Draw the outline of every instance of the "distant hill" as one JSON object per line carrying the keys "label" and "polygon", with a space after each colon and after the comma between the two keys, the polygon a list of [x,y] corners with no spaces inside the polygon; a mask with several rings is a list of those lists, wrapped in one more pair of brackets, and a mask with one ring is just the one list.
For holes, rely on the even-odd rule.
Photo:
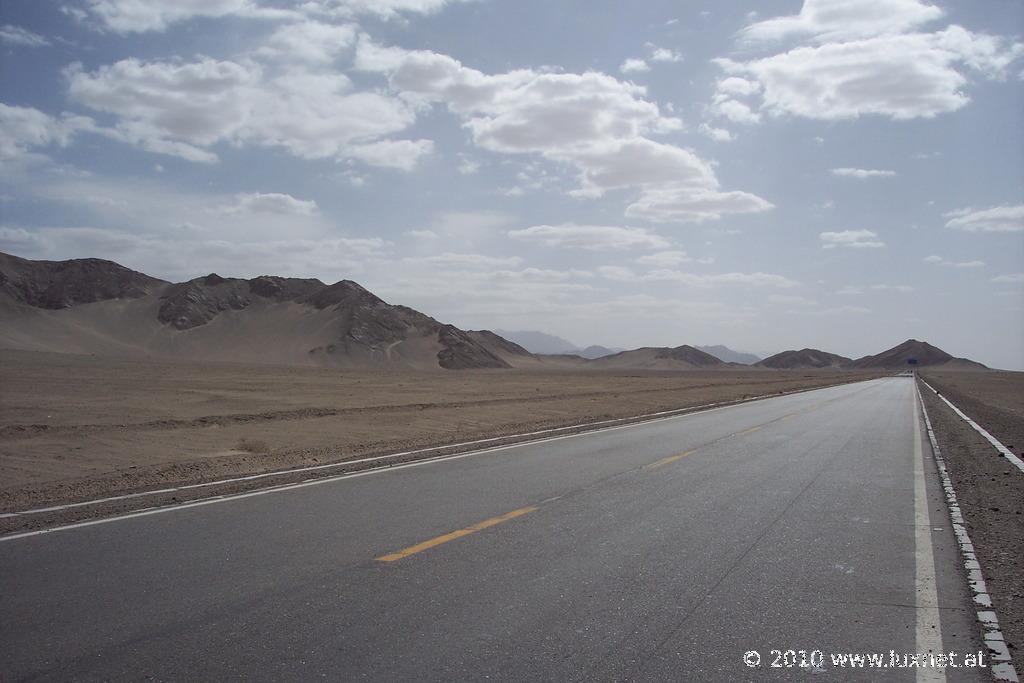
{"label": "distant hill", "polygon": [[597,368],[618,369],[708,369],[730,367],[725,362],[705,352],[691,346],[684,345],[675,348],[661,347],[647,347],[625,351],[591,361],[588,366]]}
{"label": "distant hill", "polygon": [[743,364],[752,365],[760,361],[760,357],[754,354],[736,351],[723,345],[714,345],[710,346],[695,346],[695,348],[710,354],[723,361]]}
{"label": "distant hill", "polygon": [[815,349],[806,348],[798,351],[794,350],[784,351],[757,362],[755,366],[779,369],[835,368],[843,367],[852,362],[849,358]]}
{"label": "distant hill", "polygon": [[872,369],[876,368],[895,369],[902,369],[914,366],[907,362],[912,359],[917,367],[931,367],[940,366],[953,368],[974,369],[988,369],[983,365],[965,358],[958,358],[926,342],[910,339],[892,348],[875,355],[862,357],[850,363],[849,367],[857,369]]}
{"label": "distant hill", "polygon": [[431,369],[502,368],[511,366],[503,357],[531,357],[527,351],[491,332],[470,333],[404,306],[389,304],[349,279],[326,285],[318,280],[262,276],[250,279],[227,278],[211,274],[174,285],[104,260],[34,261],[0,253],[0,347],[73,353],[266,363]]}
{"label": "distant hill", "polygon": [[519,345],[534,354],[548,354],[552,355],[577,353],[579,349],[574,343],[554,335],[532,330],[520,330],[516,331],[500,330],[495,330],[495,333]]}
{"label": "distant hill", "polygon": [[622,349],[615,349],[597,345],[592,345],[575,352],[581,357],[592,360],[611,355],[622,351]]}

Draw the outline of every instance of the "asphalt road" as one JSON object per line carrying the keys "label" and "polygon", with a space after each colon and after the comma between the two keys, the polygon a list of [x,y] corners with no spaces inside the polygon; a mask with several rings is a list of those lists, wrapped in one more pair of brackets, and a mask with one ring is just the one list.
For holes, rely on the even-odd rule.
{"label": "asphalt road", "polygon": [[[309,680],[803,680],[815,670],[772,667],[772,650],[821,651],[826,661],[816,672],[835,680],[943,680],[923,669],[853,670],[832,667],[832,653],[913,653],[930,647],[964,654],[981,646],[928,444],[921,441],[912,379],[890,378],[792,395],[696,414],[346,478],[291,489],[0,541],[0,680]],[[741,658],[751,649],[761,653],[761,666],[749,669]],[[962,669],[949,672],[949,680],[984,680]]]}

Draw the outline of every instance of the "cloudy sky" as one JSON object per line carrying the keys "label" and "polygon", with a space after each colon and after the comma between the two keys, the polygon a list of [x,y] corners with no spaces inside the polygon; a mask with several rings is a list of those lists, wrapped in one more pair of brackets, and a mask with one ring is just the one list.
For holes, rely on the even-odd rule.
{"label": "cloudy sky", "polygon": [[576,341],[622,347],[719,343],[764,354],[805,345],[856,357],[914,337],[998,367],[1024,369],[1024,3],[1020,0],[772,0],[768,1],[466,0],[10,0],[0,5],[0,164],[0,250],[31,258],[104,257],[164,279],[270,274],[356,280],[379,295],[465,328],[538,329]]}

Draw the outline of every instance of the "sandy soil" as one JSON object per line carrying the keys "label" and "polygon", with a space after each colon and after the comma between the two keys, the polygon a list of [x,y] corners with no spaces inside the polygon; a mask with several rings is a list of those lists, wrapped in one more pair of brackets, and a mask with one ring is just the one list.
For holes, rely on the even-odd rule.
{"label": "sandy soil", "polygon": [[[922,386],[922,393],[972,540],[1017,670],[1024,671],[1024,475],[931,392]],[[930,384],[1014,452],[1019,454],[1024,443],[1024,373],[998,372],[932,372],[921,373]]]}
{"label": "sandy soil", "polygon": [[[831,371],[732,370],[728,371],[549,371],[511,370],[414,373],[364,373],[315,368],[155,362],[21,351],[0,351],[0,512],[4,512],[284,468],[348,460],[357,457],[528,431],[845,382],[874,375]],[[14,522],[0,519],[0,531],[10,531]]]}

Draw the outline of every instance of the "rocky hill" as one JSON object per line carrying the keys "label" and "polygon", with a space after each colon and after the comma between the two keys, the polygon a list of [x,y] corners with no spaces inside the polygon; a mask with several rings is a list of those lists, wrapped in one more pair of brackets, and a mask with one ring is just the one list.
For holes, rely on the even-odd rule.
{"label": "rocky hill", "polygon": [[730,367],[727,363],[707,353],[688,345],[684,345],[677,347],[647,347],[621,352],[587,362],[588,367],[615,369],[709,369]]}
{"label": "rocky hill", "polygon": [[877,368],[894,369],[903,369],[911,367],[932,367],[936,366],[981,369],[987,369],[984,365],[965,358],[958,358],[926,342],[910,339],[892,348],[875,355],[865,356],[849,363],[849,368],[860,369],[873,369]]}
{"label": "rocky hill", "polygon": [[816,349],[806,348],[800,350],[790,350],[773,355],[754,364],[759,367],[782,369],[838,368],[848,365],[852,359]]}
{"label": "rocky hill", "polygon": [[175,285],[131,270],[110,261],[83,259],[55,262],[29,260],[0,253],[0,347],[51,351],[252,362],[461,369],[510,367],[501,355],[530,355],[525,350],[492,333],[468,333],[408,307],[389,304],[356,283],[345,279],[329,286],[318,280],[262,276],[250,279],[227,278],[212,274]]}

